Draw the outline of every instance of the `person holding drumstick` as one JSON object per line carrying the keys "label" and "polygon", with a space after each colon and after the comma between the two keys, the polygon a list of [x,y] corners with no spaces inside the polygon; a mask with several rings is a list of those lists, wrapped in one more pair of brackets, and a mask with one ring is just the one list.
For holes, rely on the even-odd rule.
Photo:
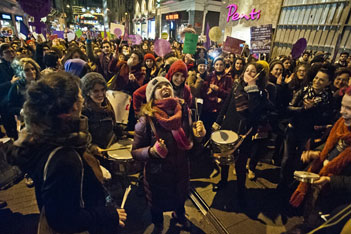
{"label": "person holding drumstick", "polygon": [[[231,130],[241,135],[247,134],[252,127],[252,129],[237,151],[237,157],[235,161],[235,167],[237,175],[238,196],[240,201],[244,201],[245,193],[246,165],[247,159],[251,152],[253,143],[252,138],[256,133],[257,128],[266,112],[268,101],[264,90],[266,83],[266,74],[262,65],[255,63],[249,63],[239,81],[232,89],[225,101],[216,121],[212,126],[212,130],[215,131],[219,129],[227,130]],[[223,165],[221,172],[221,181],[213,187],[215,191],[223,188],[227,183],[229,165]]]}
{"label": "person holding drumstick", "polygon": [[19,133],[19,137],[7,153],[8,161],[20,167],[23,172],[27,172],[33,179],[38,207],[41,212],[38,227],[38,233],[75,233],[87,231],[92,234],[98,234],[119,233],[119,227],[124,227],[127,215],[124,209],[117,209],[111,206],[105,206],[105,195],[102,186],[89,163],[87,156],[87,148],[90,143],[91,137],[88,131],[87,117],[81,115],[84,100],[81,94],[79,78],[65,72],[55,72],[36,82],[30,84],[27,90],[27,96],[23,109],[25,128]]}
{"label": "person holding drumstick", "polygon": [[193,144],[193,137],[200,139],[205,136],[206,131],[202,122],[198,121],[192,124],[191,118],[189,110],[184,103],[174,96],[172,85],[169,80],[163,77],[156,77],[148,83],[146,90],[146,95],[147,103],[142,107],[139,120],[135,127],[134,141],[132,151],[133,158],[139,161],[144,161],[144,182],[146,194],[151,209],[152,221],[155,226],[153,233],[162,233],[163,227],[163,211],[173,211],[172,216],[175,221],[183,225],[184,228],[189,229],[191,225],[185,216],[184,202],[186,201],[189,187],[189,160],[186,152],[192,148]]}

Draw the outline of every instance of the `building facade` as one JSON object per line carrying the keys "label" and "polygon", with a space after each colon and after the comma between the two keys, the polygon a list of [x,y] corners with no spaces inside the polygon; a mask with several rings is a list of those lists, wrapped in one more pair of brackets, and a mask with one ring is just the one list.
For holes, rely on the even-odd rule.
{"label": "building facade", "polygon": [[161,1],[158,9],[157,7],[156,30],[156,34],[159,38],[162,33],[167,33],[169,39],[173,39],[180,40],[180,34],[184,28],[190,25],[196,30],[197,34],[201,35],[205,35],[205,30],[207,23],[212,27],[214,26],[218,26],[220,22],[220,18],[221,8],[223,5],[221,1],[205,0],[185,0],[181,1]]}

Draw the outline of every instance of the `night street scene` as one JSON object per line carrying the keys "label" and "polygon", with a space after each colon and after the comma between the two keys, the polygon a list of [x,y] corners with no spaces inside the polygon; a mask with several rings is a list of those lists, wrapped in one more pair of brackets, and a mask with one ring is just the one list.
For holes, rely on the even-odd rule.
{"label": "night street scene", "polygon": [[0,5],[0,234],[203,234],[351,234],[351,0],[1,0]]}

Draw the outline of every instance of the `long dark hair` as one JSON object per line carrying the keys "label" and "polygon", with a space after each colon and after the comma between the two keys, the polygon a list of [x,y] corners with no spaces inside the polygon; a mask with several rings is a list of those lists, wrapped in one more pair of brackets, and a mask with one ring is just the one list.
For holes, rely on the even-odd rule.
{"label": "long dark hair", "polygon": [[243,71],[243,72],[241,76],[241,80],[244,81],[244,74],[248,66],[252,65],[256,68],[256,72],[259,73],[260,73],[258,78],[256,82],[257,85],[260,90],[264,90],[266,86],[267,82],[267,78],[265,70],[263,65],[255,62],[250,62],[252,63],[248,63]]}

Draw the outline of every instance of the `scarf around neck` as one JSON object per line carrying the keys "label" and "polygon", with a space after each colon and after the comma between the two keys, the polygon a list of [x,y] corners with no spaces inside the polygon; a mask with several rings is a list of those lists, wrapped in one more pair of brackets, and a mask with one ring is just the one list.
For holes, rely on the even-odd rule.
{"label": "scarf around neck", "polygon": [[156,120],[161,126],[167,130],[171,131],[174,138],[176,142],[178,147],[183,150],[187,150],[192,149],[193,143],[186,135],[182,126],[182,108],[177,99],[175,98],[166,98],[166,99],[154,101],[153,109],[157,111],[153,114]]}

